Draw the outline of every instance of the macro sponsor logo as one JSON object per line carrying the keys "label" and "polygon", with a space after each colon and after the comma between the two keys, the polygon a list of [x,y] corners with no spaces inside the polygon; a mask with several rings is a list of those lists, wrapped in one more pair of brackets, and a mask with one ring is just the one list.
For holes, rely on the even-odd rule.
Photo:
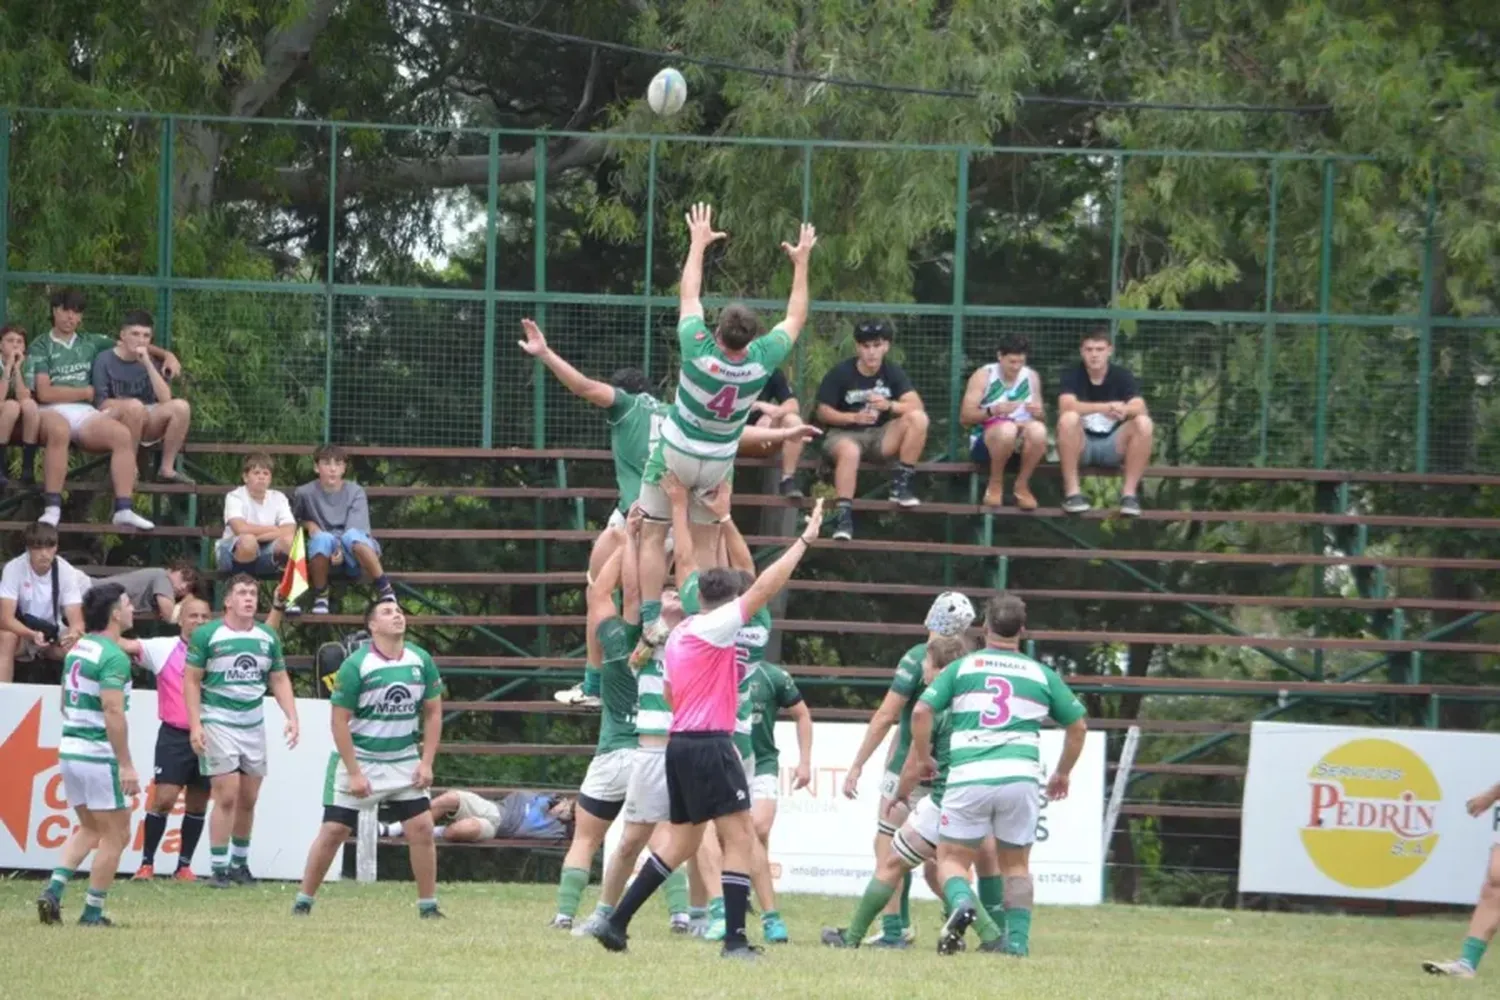
{"label": "macro sponsor logo", "polygon": [[1299,834],[1310,859],[1326,877],[1352,889],[1386,888],[1410,877],[1423,867],[1438,847],[1437,812],[1443,792],[1435,776],[1422,757],[1399,743],[1381,739],[1359,739],[1334,748],[1322,757],[1307,774],[1307,819]]}

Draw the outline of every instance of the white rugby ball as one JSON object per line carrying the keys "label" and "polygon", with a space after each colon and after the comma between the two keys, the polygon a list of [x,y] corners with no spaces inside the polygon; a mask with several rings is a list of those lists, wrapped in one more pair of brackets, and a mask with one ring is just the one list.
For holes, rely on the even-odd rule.
{"label": "white rugby ball", "polygon": [[662,69],[652,80],[648,88],[647,99],[652,110],[659,115],[670,116],[681,110],[687,98],[687,87],[682,74],[674,68]]}

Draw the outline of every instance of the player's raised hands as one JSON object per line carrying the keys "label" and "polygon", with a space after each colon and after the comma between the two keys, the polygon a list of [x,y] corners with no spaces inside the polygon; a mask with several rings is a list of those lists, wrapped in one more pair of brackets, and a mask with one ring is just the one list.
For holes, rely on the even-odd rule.
{"label": "player's raised hands", "polygon": [[823,498],[818,498],[814,503],[808,522],[801,536],[803,540],[809,544],[818,537],[823,523],[823,514],[824,502]]}
{"label": "player's raised hands", "polygon": [[720,483],[715,489],[703,497],[704,505],[717,520],[721,521],[730,515],[732,500],[732,489],[726,480]]}
{"label": "player's raised hands", "polygon": [[521,324],[526,338],[517,342],[524,352],[534,357],[539,356],[548,350],[548,346],[544,334],[537,324],[531,318],[523,318]]}
{"label": "player's raised hands", "polygon": [[780,245],[795,264],[805,265],[809,259],[811,252],[817,241],[816,229],[811,223],[803,223],[800,228],[798,241],[795,245],[784,242]]}
{"label": "player's raised hands", "polygon": [[706,203],[695,203],[686,215],[686,220],[692,242],[702,248],[727,237],[727,233],[714,230],[712,224],[712,206]]}

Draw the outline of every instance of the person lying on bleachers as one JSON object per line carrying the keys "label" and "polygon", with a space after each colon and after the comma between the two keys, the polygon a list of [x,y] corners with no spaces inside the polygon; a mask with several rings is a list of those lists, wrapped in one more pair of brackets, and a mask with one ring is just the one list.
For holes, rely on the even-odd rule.
{"label": "person lying on bleachers", "polygon": [[201,578],[196,567],[189,559],[177,559],[164,568],[143,568],[95,580],[84,575],[87,584],[80,588],[86,593],[92,586],[106,581],[121,584],[137,613],[152,612],[163,622],[173,622],[178,602],[196,593]]}
{"label": "person lying on bleachers", "polygon": [[[492,839],[532,839],[546,841],[565,841],[571,834],[575,801],[572,796],[522,791],[510,792],[496,802],[464,789],[450,789],[432,798],[430,808],[434,821],[449,820],[448,824],[435,826],[435,839],[459,842],[473,842]],[[378,831],[382,837],[401,837],[401,823],[381,823]]]}
{"label": "person lying on bleachers", "polygon": [[1081,363],[1061,375],[1056,443],[1063,482],[1063,511],[1076,514],[1088,511],[1092,505],[1080,491],[1079,472],[1080,467],[1124,468],[1120,514],[1131,517],[1140,516],[1139,483],[1151,455],[1154,426],[1133,374],[1128,369],[1112,364],[1113,341],[1107,327],[1100,327],[1087,332],[1080,343]]}

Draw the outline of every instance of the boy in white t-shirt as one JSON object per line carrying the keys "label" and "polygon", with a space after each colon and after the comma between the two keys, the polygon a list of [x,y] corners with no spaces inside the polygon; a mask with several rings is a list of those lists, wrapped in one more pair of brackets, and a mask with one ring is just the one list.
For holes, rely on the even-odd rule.
{"label": "boy in white t-shirt", "polygon": [[[77,571],[57,554],[58,534],[54,525],[34,521],[22,530],[27,552],[7,562],[0,573],[0,684],[13,681],[14,664],[17,659],[29,661],[38,657],[60,661],[85,630]],[[55,596],[53,569],[57,570]]]}
{"label": "boy in white t-shirt", "polygon": [[263,453],[252,453],[246,457],[242,469],[243,486],[226,495],[224,511],[225,532],[215,548],[219,572],[243,572],[258,576],[274,575],[287,558],[296,530],[296,522],[285,494],[270,488],[274,467],[272,457]]}

